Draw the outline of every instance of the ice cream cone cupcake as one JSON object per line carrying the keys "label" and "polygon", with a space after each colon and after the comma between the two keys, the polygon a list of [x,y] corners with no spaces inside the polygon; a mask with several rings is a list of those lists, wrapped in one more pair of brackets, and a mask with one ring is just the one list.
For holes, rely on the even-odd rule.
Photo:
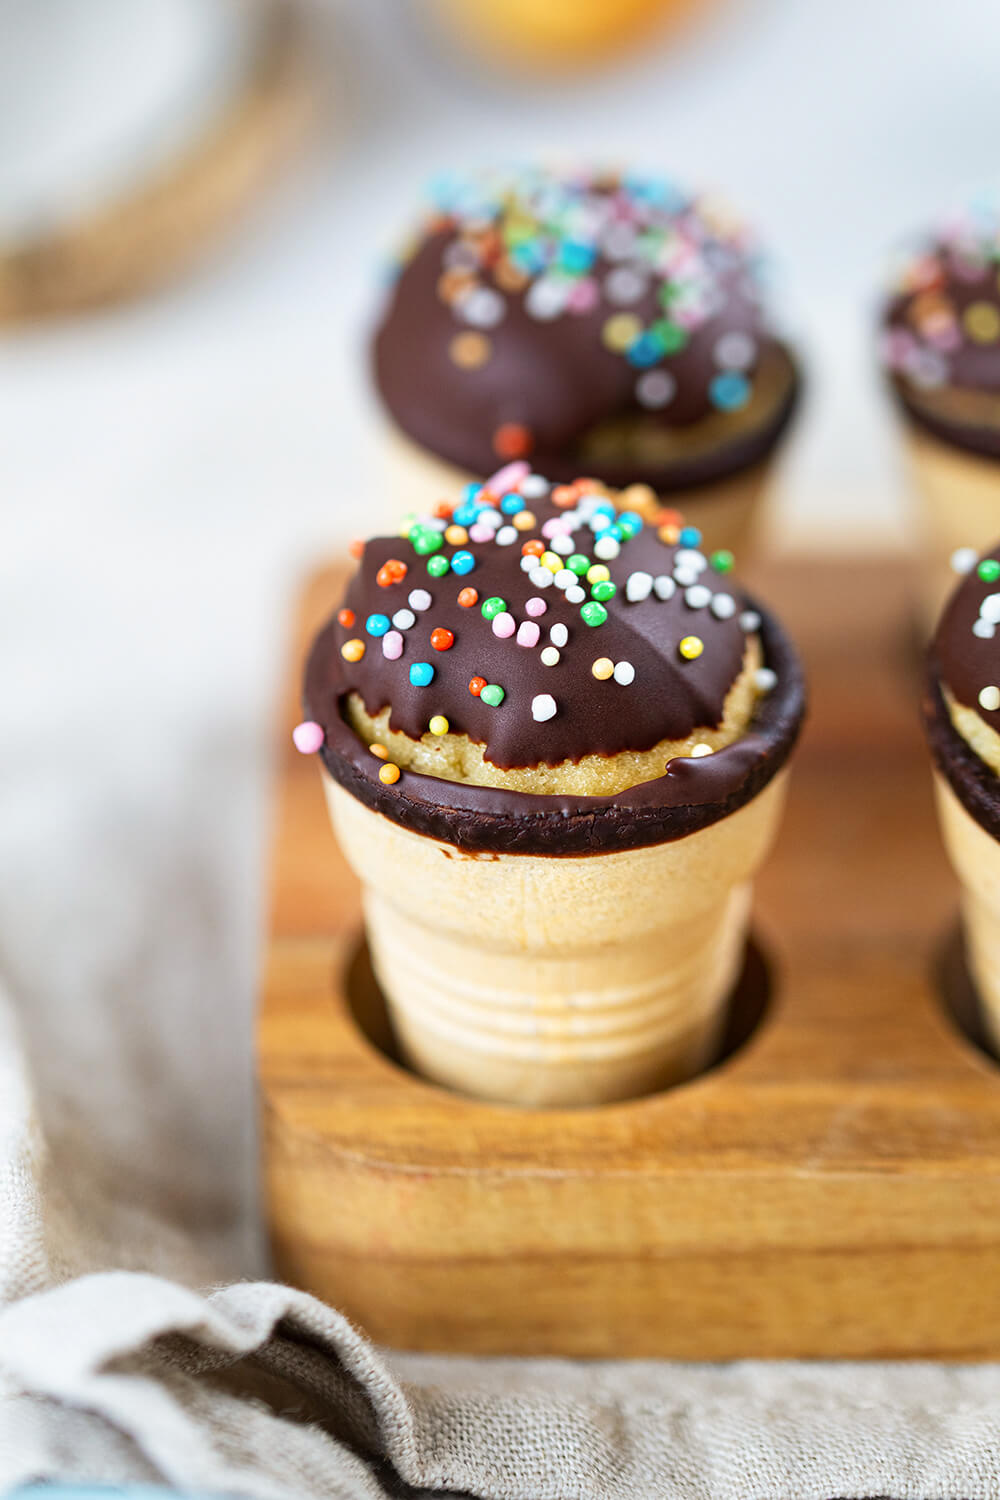
{"label": "ice cream cone cupcake", "polygon": [[962,887],[962,910],[969,966],[982,1002],[985,1025],[995,1047],[1000,1051],[1000,549],[999,545],[979,558],[970,548],[956,559],[966,574],[946,605],[929,652],[923,716],[934,762],[936,794],[944,840]]}
{"label": "ice cream cone cupcake", "polygon": [[517,462],[392,536],[368,541],[342,605],[314,642],[306,673],[300,749],[321,752],[330,811],[341,846],[361,879],[370,952],[405,1057],[425,1076],[472,1095],[524,1105],[589,1105],[636,1095],[692,1076],[714,1058],[744,944],[751,879],[774,837],[782,801],[784,768],[803,713],[803,685],[795,653],[777,623],[733,588],[729,553],[704,554],[699,533],[672,511],[622,509],[591,479],[554,486]]}
{"label": "ice cream cone cupcake", "polygon": [[909,471],[921,504],[926,546],[926,601],[929,618],[935,620],[950,586],[949,559],[956,549],[968,546],[985,551],[1000,531],[1000,199],[981,199],[955,213],[898,259],[882,315],[881,355],[903,423]]}
{"label": "ice cream cone cupcake", "polygon": [[391,491],[421,508],[472,480],[482,481],[500,462],[525,458],[556,483],[586,472],[611,487],[648,486],[661,501],[681,509],[711,547],[743,548],[800,385],[794,358],[774,330],[764,304],[760,257],[745,227],[714,203],[682,194],[668,181],[631,175],[534,170],[452,177],[436,185],[431,209],[400,264],[375,336],[373,355],[375,384],[395,431],[387,445]]}

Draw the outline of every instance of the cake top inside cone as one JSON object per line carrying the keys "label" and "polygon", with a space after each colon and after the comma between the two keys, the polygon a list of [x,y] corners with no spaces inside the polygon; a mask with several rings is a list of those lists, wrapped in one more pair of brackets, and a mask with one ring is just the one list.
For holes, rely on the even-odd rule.
{"label": "cake top inside cone", "polygon": [[934,640],[932,656],[953,725],[982,760],[1000,774],[1000,545],[981,557],[971,548],[960,549],[952,558],[953,568],[963,576],[944,609]]}
{"label": "cake top inside cone", "polygon": [[730,553],[703,553],[698,531],[639,487],[614,498],[593,480],[553,486],[518,461],[428,515],[408,521],[401,535],[367,542],[342,606],[314,646],[307,686],[308,721],[297,732],[303,750],[319,750],[323,728],[344,714],[371,747],[381,781],[396,780],[399,763],[449,779],[535,791],[605,793],[662,776],[672,756],[709,757],[748,731],[758,699],[776,685],[757,638],[761,620],[732,582]]}
{"label": "cake top inside cone", "polygon": [[610,483],[667,480],[675,468],[685,482],[756,461],[776,438],[794,399],[795,373],[766,313],[761,255],[745,225],[714,201],[690,196],[663,178],[609,172],[545,170],[534,168],[445,177],[434,185],[429,213],[401,258],[374,346],[375,375],[381,395],[399,426],[421,446],[481,477],[502,461],[527,457],[551,478],[569,480],[582,467]]}
{"label": "cake top inside cone", "polygon": [[[940,434],[976,449],[974,430],[1000,426],[1000,193],[983,193],[951,212],[937,226],[896,257],[882,313],[881,359],[909,411],[942,429]],[[985,450],[1000,452],[1000,443]]]}

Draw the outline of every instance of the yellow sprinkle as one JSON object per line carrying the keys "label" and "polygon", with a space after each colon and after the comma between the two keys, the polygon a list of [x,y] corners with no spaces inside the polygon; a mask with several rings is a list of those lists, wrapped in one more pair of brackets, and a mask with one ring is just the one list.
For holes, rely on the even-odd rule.
{"label": "yellow sprinkle", "polygon": [[380,768],[379,774],[379,778],[384,784],[391,785],[398,781],[400,777],[400,769],[395,763],[387,763]]}
{"label": "yellow sprinkle", "polygon": [[466,528],[460,525],[452,524],[447,527],[444,533],[445,540],[451,545],[460,546],[464,545],[468,540],[468,532]]}
{"label": "yellow sprinkle", "polygon": [[675,524],[670,523],[662,525],[658,530],[658,536],[662,543],[669,545],[674,545],[678,542],[680,534],[680,528]]}
{"label": "yellow sprinkle", "polygon": [[698,636],[690,635],[681,639],[678,649],[683,658],[693,660],[702,654],[704,647],[702,640]]}
{"label": "yellow sprinkle", "polygon": [[369,746],[370,753],[381,760],[386,760],[388,757],[388,750],[382,744],[374,743]]}
{"label": "yellow sprinkle", "polygon": [[556,553],[551,551],[547,551],[540,557],[540,564],[554,574],[562,570],[564,565],[561,557]]}
{"label": "yellow sprinkle", "polygon": [[968,306],[963,315],[963,323],[970,338],[979,343],[994,343],[1000,335],[1000,312],[994,304],[983,301],[978,301]]}
{"label": "yellow sprinkle", "polygon": [[647,519],[653,517],[659,508],[659,501],[655,492],[650,486],[643,484],[633,484],[624,489],[618,497],[619,508],[636,511]]}
{"label": "yellow sprinkle", "polygon": [[534,514],[527,510],[523,510],[513,517],[513,524],[516,529],[520,531],[526,531],[531,529],[537,524],[537,520]]}
{"label": "yellow sprinkle", "polygon": [[621,313],[611,316],[604,324],[602,330],[602,339],[606,347],[617,353],[623,353],[642,331],[642,324],[634,314]]}
{"label": "yellow sprinkle", "polygon": [[592,666],[592,675],[599,680],[607,680],[612,677],[614,670],[614,665],[613,660],[603,657],[595,660]]}
{"label": "yellow sprinkle", "polygon": [[344,643],[341,649],[342,655],[345,659],[351,662],[356,662],[361,660],[365,653],[366,647],[364,641],[358,638],[352,638]]}
{"label": "yellow sprinkle", "polygon": [[609,568],[602,564],[594,564],[588,570],[586,576],[588,582],[592,584],[609,580],[610,576]]}
{"label": "yellow sprinkle", "polygon": [[449,729],[449,721],[444,715],[433,715],[429,722],[429,729],[432,734],[439,736],[445,735]]}

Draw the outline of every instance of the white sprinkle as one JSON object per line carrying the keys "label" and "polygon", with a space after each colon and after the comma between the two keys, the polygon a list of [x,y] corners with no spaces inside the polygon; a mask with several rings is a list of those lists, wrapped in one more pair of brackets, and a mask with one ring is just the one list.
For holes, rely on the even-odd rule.
{"label": "white sprinkle", "polygon": [[635,392],[638,403],[648,409],[660,409],[669,404],[676,392],[676,379],[666,370],[648,370],[643,373],[636,382]]}
{"label": "white sprinkle", "polygon": [[520,560],[520,565],[521,571],[530,574],[534,571],[537,565],[537,560],[535,556],[528,554],[522,556]]}
{"label": "white sprinkle", "polygon": [[654,579],[653,585],[653,589],[656,595],[660,600],[664,601],[672,597],[676,590],[676,585],[673,579],[666,575],[660,575]]}
{"label": "white sprinkle", "polygon": [[748,610],[741,613],[739,619],[739,624],[745,633],[753,633],[757,631],[761,624],[761,617],[756,611]]}
{"label": "white sprinkle", "polygon": [[1000,593],[994,593],[986,596],[982,601],[979,612],[980,618],[992,624],[1000,623]]}
{"label": "white sprinkle", "polygon": [[571,554],[575,549],[574,542],[571,535],[564,533],[560,533],[548,540],[550,549],[559,555],[564,556]]}
{"label": "white sprinkle", "polygon": [[496,532],[495,537],[496,544],[503,546],[509,546],[518,540],[519,533],[515,527],[511,525],[501,526]]}
{"label": "white sprinkle", "polygon": [[405,630],[410,628],[415,624],[416,618],[415,614],[409,609],[399,609],[392,617],[392,624],[399,630]]}
{"label": "white sprinkle", "polygon": [[758,691],[762,693],[768,693],[777,685],[777,675],[772,669],[765,667],[757,670],[754,676],[755,685]]}
{"label": "white sprinkle", "polygon": [[537,566],[532,568],[529,574],[530,581],[535,587],[544,589],[551,586],[553,581],[553,575],[549,569],[541,566]]}
{"label": "white sprinkle", "polygon": [[704,585],[697,584],[685,589],[685,601],[688,607],[695,609],[703,608],[711,604],[712,594],[710,588]]}
{"label": "white sprinkle", "polygon": [[982,639],[993,639],[996,633],[996,628],[994,624],[982,619],[977,619],[972,626],[972,631],[974,635]]}
{"label": "white sprinkle", "polygon": [[520,484],[519,491],[523,498],[532,500],[541,498],[548,494],[550,486],[548,482],[542,475],[530,474]]}
{"label": "white sprinkle", "polygon": [[968,547],[960,547],[951,554],[950,563],[952,570],[959,574],[966,574],[972,571],[978,559],[975,549]]}
{"label": "white sprinkle", "polygon": [[994,712],[1000,709],[1000,688],[994,685],[983,687],[978,696],[979,705],[987,712]]}
{"label": "white sprinkle", "polygon": [[630,602],[640,602],[648,597],[653,587],[653,577],[648,572],[636,571],[631,574],[627,580],[625,588],[626,599]]}
{"label": "white sprinkle", "polygon": [[629,661],[621,661],[614,665],[613,677],[615,681],[621,685],[627,686],[633,683],[636,675],[634,666]]}
{"label": "white sprinkle", "polygon": [[646,288],[646,279],[635,270],[627,266],[621,266],[610,272],[604,280],[603,289],[607,301],[614,305],[621,306],[632,305],[641,298]]}
{"label": "white sprinkle", "polygon": [[611,260],[625,260],[632,254],[635,246],[636,232],[632,225],[620,220],[612,222],[602,236],[602,248],[606,257]]}
{"label": "white sprinkle", "polygon": [[734,330],[722,335],[716,342],[713,351],[716,363],[725,370],[746,370],[752,365],[757,353],[757,346],[755,340],[745,332]]}
{"label": "white sprinkle", "polygon": [[714,753],[711,746],[703,742],[699,742],[693,746],[690,753],[692,758],[703,758]]}
{"label": "white sprinkle", "polygon": [[678,566],[692,569],[698,573],[703,572],[708,565],[708,559],[699,550],[688,548],[679,548],[675,554],[674,559],[675,571]]}
{"label": "white sprinkle", "polygon": [[560,652],[553,646],[547,646],[540,652],[540,659],[542,663],[548,667],[552,667],[558,663],[560,659]]}
{"label": "white sprinkle", "polygon": [[673,575],[675,582],[682,587],[686,587],[697,582],[700,575],[700,571],[688,566],[675,566]]}
{"label": "white sprinkle", "polygon": [[415,589],[408,594],[408,603],[413,610],[420,612],[424,611],[431,607],[432,603],[432,597],[430,593],[422,589]]}
{"label": "white sprinkle", "polygon": [[554,582],[556,587],[562,590],[566,590],[576,585],[577,581],[577,576],[572,570],[566,569],[561,569],[554,576]]}
{"label": "white sprinkle", "polygon": [[586,591],[578,585],[567,589],[565,597],[570,604],[582,604],[586,598]]}
{"label": "white sprinkle", "polygon": [[464,321],[477,328],[493,328],[503,319],[506,309],[504,298],[496,291],[487,287],[477,287],[460,300],[458,307],[459,314]]}
{"label": "white sprinkle", "polygon": [[712,612],[718,619],[729,619],[736,613],[736,602],[732,595],[721,591],[713,596],[711,607]]}
{"label": "white sprinkle", "polygon": [[555,700],[550,694],[540,694],[533,697],[531,706],[533,718],[539,722],[543,722],[554,717],[558,709]]}
{"label": "white sprinkle", "polygon": [[477,523],[484,525],[491,529],[496,530],[503,525],[504,518],[501,512],[493,507],[489,507],[479,512],[476,519]]}
{"label": "white sprinkle", "polygon": [[587,524],[588,524],[591,530],[596,533],[607,529],[612,525],[612,518],[605,512],[601,511],[592,514]]}
{"label": "white sprinkle", "polygon": [[542,277],[534,282],[529,288],[524,299],[524,307],[530,317],[540,321],[547,321],[559,317],[565,307],[568,300],[570,284],[554,277]]}
{"label": "white sprinkle", "polygon": [[549,631],[549,640],[555,646],[560,648],[565,647],[569,638],[568,627],[562,623],[557,623],[552,625]]}
{"label": "white sprinkle", "polygon": [[602,536],[596,542],[594,548],[594,555],[605,562],[618,557],[620,550],[620,543],[612,536]]}
{"label": "white sprinkle", "polygon": [[449,522],[439,517],[429,515],[419,517],[419,523],[424,529],[436,531],[442,533],[447,527]]}

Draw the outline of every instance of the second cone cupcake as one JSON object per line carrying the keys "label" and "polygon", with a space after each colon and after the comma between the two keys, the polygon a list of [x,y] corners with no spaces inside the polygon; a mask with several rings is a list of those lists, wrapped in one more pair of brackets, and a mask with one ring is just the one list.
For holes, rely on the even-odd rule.
{"label": "second cone cupcake", "polygon": [[803,714],[803,686],[797,656],[778,624],[733,588],[729,553],[705,555],[699,533],[672,514],[625,511],[593,480],[553,486],[517,463],[408,527],[405,535],[369,541],[342,606],[317,638],[308,661],[299,748],[321,751],[331,812],[342,847],[361,878],[371,955],[405,1056],[425,1076],[480,1097],[533,1105],[589,1104],[636,1095],[692,1075],[712,1060],[719,1045],[728,994],[741,964],[751,877],[774,836],[782,800],[783,770]]}
{"label": "second cone cupcake", "polygon": [[711,547],[742,548],[775,451],[795,406],[799,383],[795,360],[768,319],[759,253],[746,228],[718,205],[683,194],[663,178],[527,169],[450,177],[437,184],[432,207],[400,265],[373,345],[376,386],[397,431],[390,447],[392,492],[420,509],[470,479],[481,481],[503,460],[530,458],[533,467],[558,482],[586,472],[615,488],[638,484],[683,510]]}

